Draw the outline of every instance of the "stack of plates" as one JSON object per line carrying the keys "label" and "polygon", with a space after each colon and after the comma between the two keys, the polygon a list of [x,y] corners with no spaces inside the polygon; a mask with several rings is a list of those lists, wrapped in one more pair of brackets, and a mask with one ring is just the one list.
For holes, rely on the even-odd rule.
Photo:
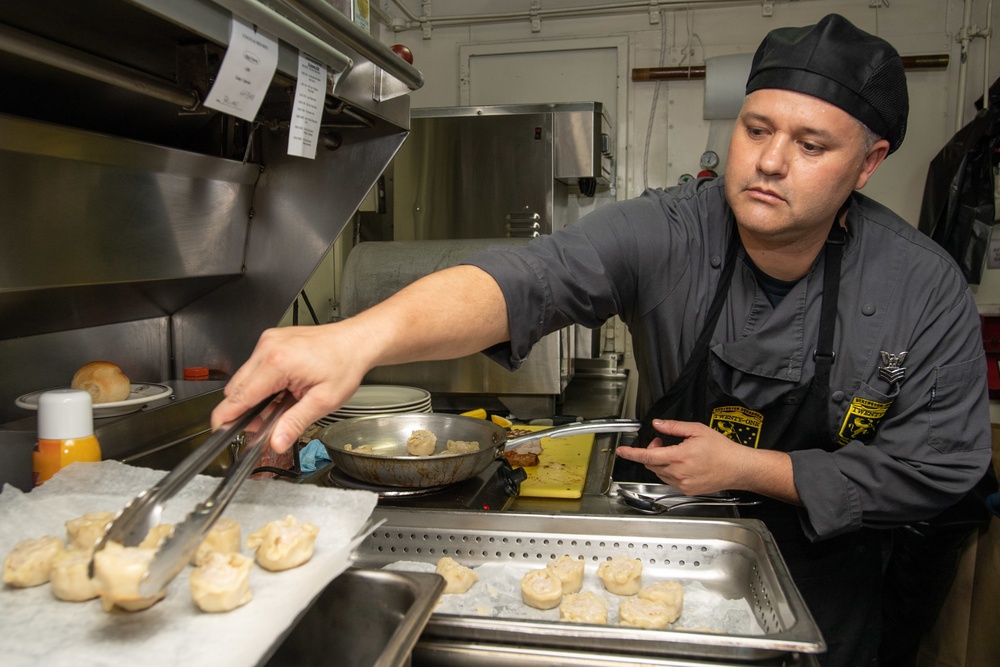
{"label": "stack of plates", "polygon": [[317,424],[325,425],[351,418],[384,414],[415,413],[432,413],[431,395],[428,391],[415,387],[392,385],[362,385],[355,393],[341,408],[318,420]]}

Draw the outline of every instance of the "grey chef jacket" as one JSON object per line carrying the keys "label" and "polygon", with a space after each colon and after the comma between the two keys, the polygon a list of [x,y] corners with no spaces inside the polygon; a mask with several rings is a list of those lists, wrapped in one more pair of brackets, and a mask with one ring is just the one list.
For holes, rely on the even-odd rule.
{"label": "grey chef jacket", "polygon": [[[849,204],[830,388],[829,434],[839,446],[791,452],[795,485],[807,511],[802,528],[813,541],[866,527],[892,527],[928,518],[955,502],[981,478],[990,460],[990,425],[985,361],[977,310],[968,286],[952,259],[938,246],[885,207],[855,192]],[[468,261],[494,277],[506,297],[511,341],[486,352],[508,368],[517,368],[541,336],[573,323],[595,328],[617,314],[630,329],[639,377],[637,407],[640,416],[670,387],[692,352],[718,281],[726,247],[735,231],[721,178],[699,180],[667,190],[648,190],[636,199],[602,207],[569,227],[519,248],[490,248]],[[720,388],[752,408],[813,377],[825,262],[821,252],[808,273],[773,309],[745,262],[741,248],[728,297],[712,339],[711,368]],[[905,351],[903,379],[893,386],[879,374],[884,352],[894,356]]]}

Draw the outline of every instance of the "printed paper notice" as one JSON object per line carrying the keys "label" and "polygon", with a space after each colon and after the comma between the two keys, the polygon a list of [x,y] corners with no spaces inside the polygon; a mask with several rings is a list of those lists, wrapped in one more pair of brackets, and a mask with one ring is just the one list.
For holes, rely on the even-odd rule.
{"label": "printed paper notice", "polygon": [[208,107],[230,114],[247,121],[253,121],[260,107],[277,67],[278,43],[274,38],[233,16],[229,45],[216,79],[204,103]]}
{"label": "printed paper notice", "polygon": [[327,68],[300,51],[298,65],[298,76],[289,130],[288,154],[313,159],[315,158],[325,98],[327,82]]}

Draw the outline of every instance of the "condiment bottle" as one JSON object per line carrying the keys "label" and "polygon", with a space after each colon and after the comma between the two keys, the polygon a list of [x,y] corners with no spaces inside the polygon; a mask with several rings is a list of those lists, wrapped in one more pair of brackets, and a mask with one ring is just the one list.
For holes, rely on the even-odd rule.
{"label": "condiment bottle", "polygon": [[34,485],[38,486],[49,479],[62,468],[75,461],[96,462],[101,460],[101,450],[93,429],[93,409],[91,395],[85,391],[69,389],[62,389],[43,392],[38,398],[38,439],[33,454],[33,471]]}

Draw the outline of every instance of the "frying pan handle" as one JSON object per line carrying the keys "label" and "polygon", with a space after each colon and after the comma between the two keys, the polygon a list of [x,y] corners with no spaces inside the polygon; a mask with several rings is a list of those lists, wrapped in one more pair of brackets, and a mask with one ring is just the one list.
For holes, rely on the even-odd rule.
{"label": "frying pan handle", "polygon": [[602,433],[637,432],[641,425],[640,421],[624,419],[606,419],[602,420],[593,420],[578,422],[551,428],[506,440],[504,447],[505,452],[521,444],[545,437],[552,438],[566,437],[579,434]]}

